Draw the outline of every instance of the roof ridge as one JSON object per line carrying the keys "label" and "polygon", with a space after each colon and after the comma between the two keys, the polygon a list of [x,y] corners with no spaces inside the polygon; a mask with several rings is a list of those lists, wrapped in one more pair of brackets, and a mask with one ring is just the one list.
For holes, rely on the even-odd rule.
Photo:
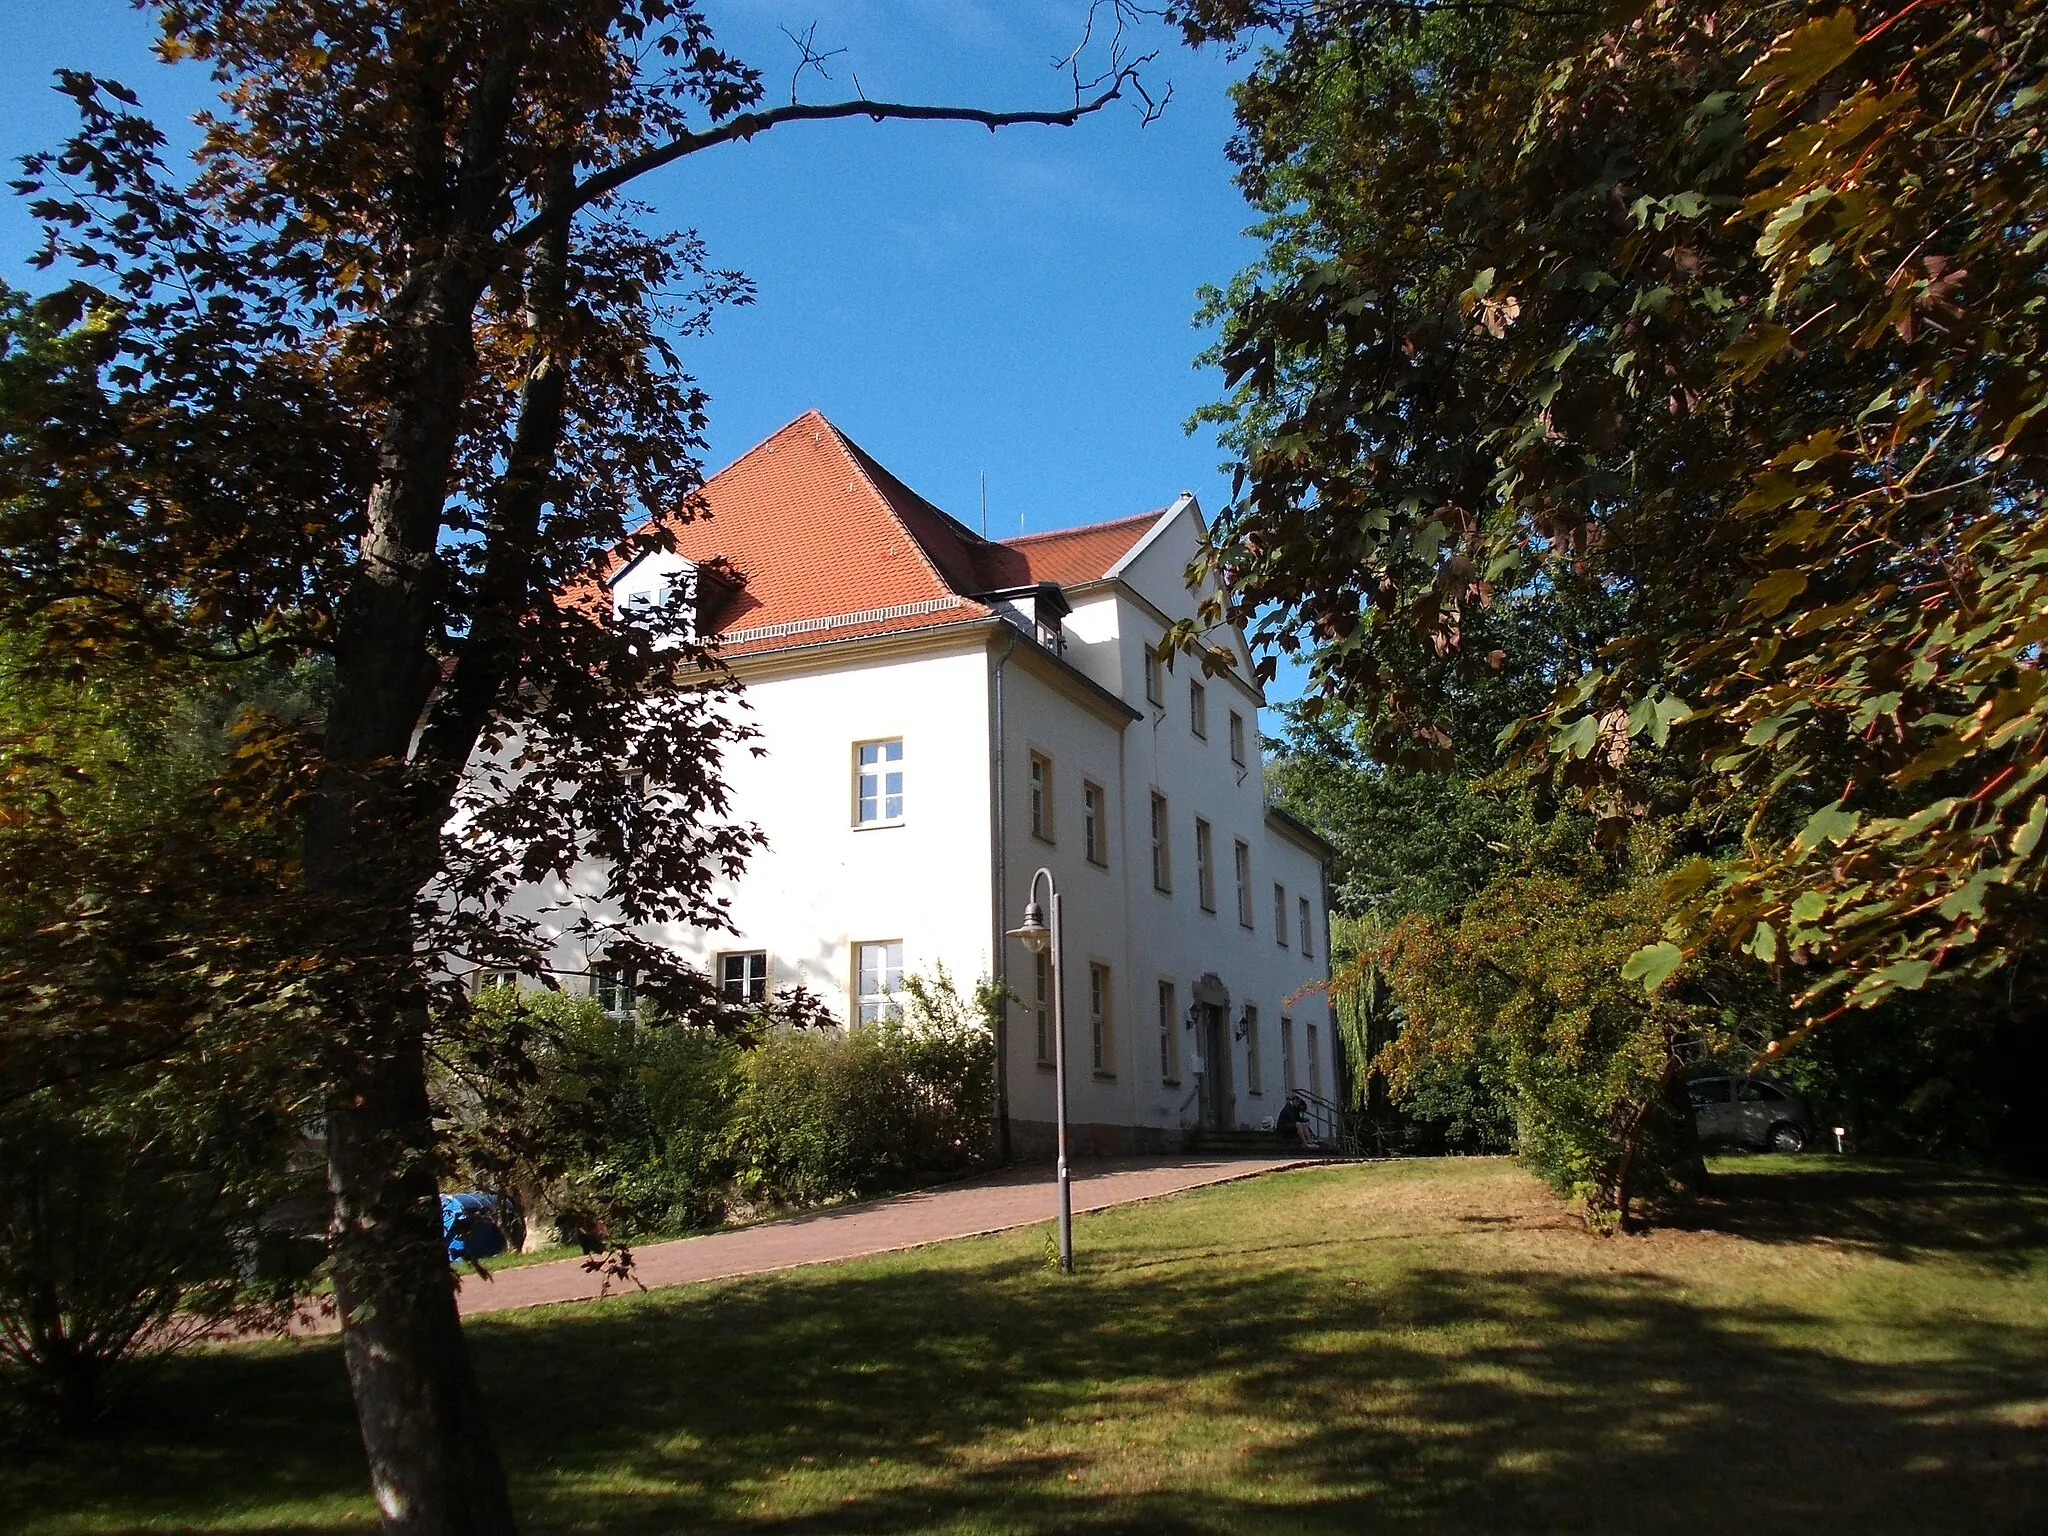
{"label": "roof ridge", "polygon": [[[967,598],[940,568],[923,542],[905,523],[888,494],[876,481],[867,466],[871,462],[878,468],[884,467],[820,412],[813,411],[805,414],[816,414],[893,523],[907,540],[928,572],[943,592]],[[905,484],[904,489],[941,515],[946,515]]]}

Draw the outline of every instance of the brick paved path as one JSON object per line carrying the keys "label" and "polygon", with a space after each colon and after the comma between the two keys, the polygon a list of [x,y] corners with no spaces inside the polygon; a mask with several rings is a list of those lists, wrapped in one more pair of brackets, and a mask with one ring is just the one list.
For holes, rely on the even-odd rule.
{"label": "brick paved path", "polygon": [[[634,1249],[635,1273],[649,1289],[727,1278],[895,1251],[1055,1219],[1056,1199],[1050,1166],[1034,1166],[957,1184],[735,1230],[646,1245]],[[1093,1160],[1074,1164],[1073,1205],[1077,1214],[1301,1165],[1303,1158],[1190,1157]],[[489,1281],[465,1277],[459,1304],[464,1315],[597,1298],[602,1279],[583,1270],[581,1259],[571,1258],[495,1272]],[[334,1320],[324,1318],[312,1331],[330,1331]]]}

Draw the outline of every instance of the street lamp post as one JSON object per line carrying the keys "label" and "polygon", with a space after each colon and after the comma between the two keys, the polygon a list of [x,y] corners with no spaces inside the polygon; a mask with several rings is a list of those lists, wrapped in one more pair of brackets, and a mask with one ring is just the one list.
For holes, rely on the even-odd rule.
{"label": "street lamp post", "polygon": [[[1067,1107],[1062,970],[1063,938],[1060,897],[1050,871],[1042,866],[1031,879],[1022,925],[1007,935],[1020,940],[1032,955],[1050,955],[1050,985],[1052,993],[1056,1111],[1059,1269],[1064,1273],[1072,1273],[1073,1261],[1070,1177],[1067,1142]],[[1045,880],[1050,902],[1050,926],[1036,898],[1039,879]]]}

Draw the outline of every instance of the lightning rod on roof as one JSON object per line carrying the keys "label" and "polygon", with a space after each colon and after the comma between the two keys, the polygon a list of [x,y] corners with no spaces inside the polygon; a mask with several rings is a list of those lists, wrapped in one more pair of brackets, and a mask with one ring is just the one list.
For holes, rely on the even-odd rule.
{"label": "lightning rod on roof", "polygon": [[986,473],[984,469],[980,474],[981,520],[981,535],[986,541],[987,531],[987,492]]}

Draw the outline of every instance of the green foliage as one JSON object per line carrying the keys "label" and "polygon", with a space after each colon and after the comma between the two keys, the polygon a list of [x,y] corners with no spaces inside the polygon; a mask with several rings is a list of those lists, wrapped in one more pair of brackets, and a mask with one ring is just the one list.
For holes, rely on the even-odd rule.
{"label": "green foliage", "polygon": [[252,714],[276,720],[302,708],[316,682],[258,662],[154,663],[119,650],[86,667],[48,666],[38,625],[0,630],[0,1221],[0,1377],[56,1424],[76,1430],[105,1412],[140,1359],[178,1348],[221,1321],[259,1321],[310,1281],[324,1231],[318,1178],[306,1175],[299,1127],[317,1108],[290,1045],[301,1019],[298,976],[278,963],[266,907],[291,849],[266,823],[262,805],[234,798],[236,756]]}
{"label": "green foliage", "polygon": [[894,1188],[979,1165],[989,1157],[994,1113],[994,1060],[989,987],[964,1000],[942,969],[934,978],[906,977],[902,1016],[845,1030],[764,1026],[753,1038],[735,1039],[687,1025],[609,1019],[593,1000],[544,991],[491,988],[475,1001],[470,1024],[452,1037],[438,1096],[463,1175],[587,1236],[674,1235],[717,1223],[734,1204],[795,1208]]}
{"label": "green foliage", "polygon": [[[2048,861],[2048,696],[2039,665],[2048,605],[2042,316],[2048,187],[2039,173],[2048,8],[2033,0],[1984,11],[1900,1],[1821,9],[1781,0],[1702,8],[1661,1],[1618,17],[1595,8],[1308,6],[1285,0],[1194,0],[1185,19],[1206,36],[1281,28],[1238,95],[1240,180],[1267,218],[1265,258],[1208,305],[1232,397],[1208,414],[1238,457],[1238,490],[1202,563],[1232,577],[1217,606],[1279,652],[1309,648],[1315,682],[1354,711],[1376,760],[1469,765],[1470,704],[1496,678],[1523,704],[1504,737],[1545,794],[1590,813],[1605,844],[1665,817],[1684,820],[1696,841],[1643,906],[1664,918],[1617,959],[1647,1010],[1724,960],[1765,969],[1803,1015],[1779,1020],[1781,1055],[1820,1022],[1945,979],[1962,1011],[2037,945]],[[1962,1048],[1943,1011],[1910,1009],[1930,1047]],[[1525,622],[1549,643],[1519,649],[1499,638]]]}
{"label": "green foliage", "polygon": [[1468,773],[1456,770],[1415,770],[1373,761],[1360,724],[1340,707],[1326,706],[1312,713],[1297,707],[1289,711],[1287,734],[1268,766],[1267,785],[1273,800],[1328,838],[1338,851],[1330,872],[1332,899],[1339,913],[1395,916],[1411,911],[1443,911],[1458,905],[1489,880],[1516,809],[1510,799],[1473,793]]}
{"label": "green foliage", "polygon": [[963,1170],[985,1162],[990,1154],[994,1109],[994,1037],[984,999],[965,1005],[942,971],[935,982],[906,978],[904,1016],[836,1032],[779,1030],[749,1054],[745,1087],[737,1104],[729,1139],[742,1191],[778,1204],[803,1204],[900,1185],[922,1175]]}
{"label": "green foliage", "polygon": [[1697,1160],[1675,1092],[1684,1063],[1767,1038],[1778,1028],[1780,1003],[1768,975],[1752,963],[1696,961],[1653,994],[1623,974],[1627,958],[1657,932],[1664,916],[1660,893],[1670,836],[1641,832],[1612,854],[1584,850],[1583,831],[1566,824],[1451,917],[1413,914],[1388,932],[1377,953],[1403,1014],[1403,1028],[1376,1060],[1399,1095],[1430,1089],[1449,1068],[1464,1068],[1501,1087],[1515,1117],[1517,1148],[1554,1186],[1580,1200],[1595,1223],[1629,1221],[1634,1197],[1665,1192],[1697,1174]]}
{"label": "green foliage", "polygon": [[44,1089],[0,1101],[0,1388],[64,1430],[82,1430],[108,1411],[141,1362],[183,1347],[218,1325],[274,1323],[309,1281],[322,1250],[318,1175],[292,1166],[295,1130],[280,1113],[255,1111],[256,1090],[227,1070],[206,1081],[140,1083],[133,1072],[83,1088]]}

